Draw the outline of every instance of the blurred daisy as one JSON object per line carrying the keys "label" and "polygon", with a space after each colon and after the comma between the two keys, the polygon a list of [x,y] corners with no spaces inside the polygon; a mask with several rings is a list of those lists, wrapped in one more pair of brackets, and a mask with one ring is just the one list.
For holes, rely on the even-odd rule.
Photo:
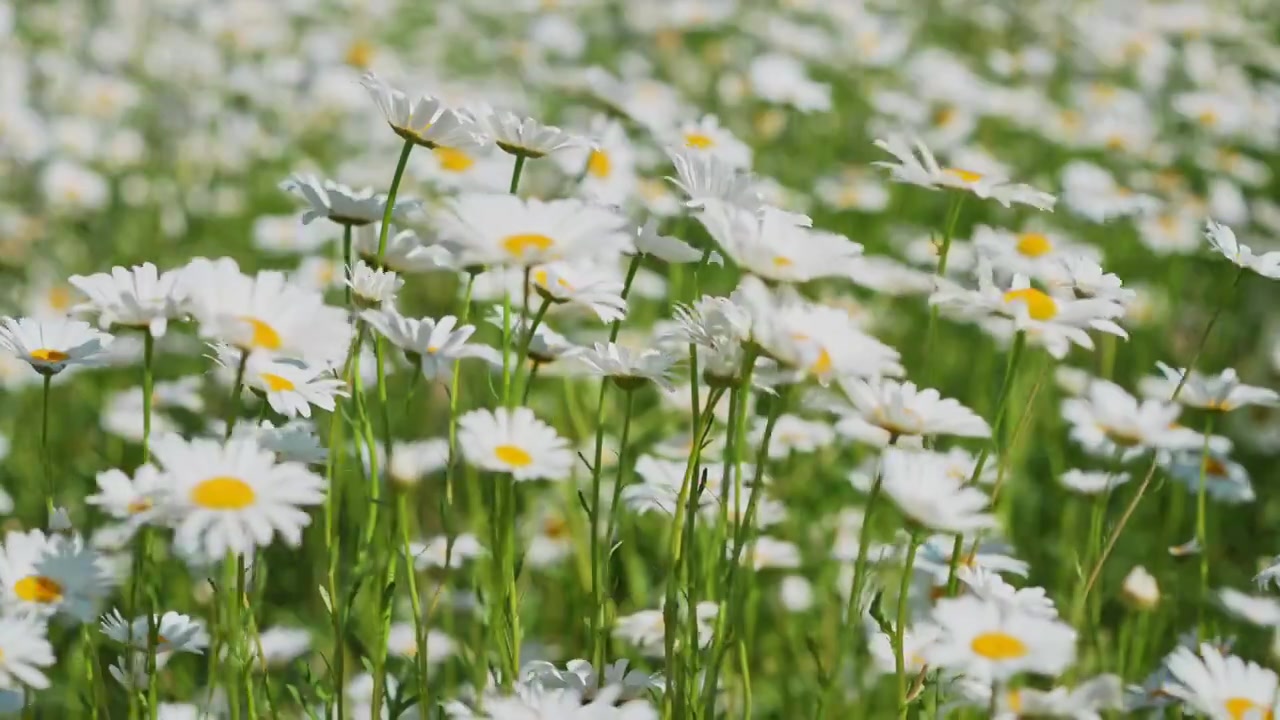
{"label": "blurred daisy", "polygon": [[388,465],[388,471],[392,480],[403,486],[415,485],[428,475],[444,469],[448,465],[449,447],[447,440],[439,437],[425,440],[393,443],[390,461]]}
{"label": "blurred daisy", "polygon": [[930,388],[921,390],[913,383],[890,379],[868,380],[856,379],[842,379],[840,383],[857,414],[857,418],[885,431],[889,437],[946,435],[984,438],[990,436],[990,428],[984,419],[954,399],[942,398],[937,390]]}
{"label": "blurred daisy", "polygon": [[[627,615],[619,616],[616,620],[612,636],[623,642],[636,647],[639,652],[648,657],[662,657],[665,651],[665,622],[663,609],[646,609]],[[714,629],[713,623],[720,609],[717,603],[705,601],[697,604],[695,614],[698,647],[705,647],[712,641]],[[677,627],[685,627],[688,621],[687,608],[682,605],[677,614],[680,618]],[[676,640],[676,646],[680,647],[686,638],[682,636]]]}
{"label": "blurred daisy", "polygon": [[574,460],[569,444],[550,426],[538,419],[529,408],[474,410],[462,416],[458,422],[458,444],[466,460],[479,469],[491,472],[510,473],[515,481],[542,479],[559,480],[569,476]]}
{"label": "blurred daisy", "polygon": [[459,262],[464,266],[481,265],[531,266],[562,259],[605,258],[615,257],[632,242],[625,229],[625,218],[608,208],[588,204],[574,198],[549,201],[526,200],[507,194],[467,194],[453,199],[437,219],[443,236],[455,245]]}
{"label": "blurred daisy", "polygon": [[297,462],[278,463],[274,453],[262,447],[252,438],[234,437],[224,444],[205,439],[185,440],[173,434],[153,440],[152,455],[168,477],[171,490],[165,504],[175,523],[175,544],[183,551],[195,557],[217,560],[229,553],[248,555],[258,548],[268,546],[278,534],[291,548],[301,544],[302,529],[311,523],[305,508],[323,503],[325,495],[325,480]]}
{"label": "blurred daisy", "polygon": [[[345,381],[334,377],[329,369],[308,365],[299,361],[276,359],[256,354],[250,354],[244,370],[243,382],[246,387],[261,394],[275,412],[287,418],[299,416],[310,418],[312,406],[332,412],[336,405],[336,398],[348,396]],[[237,352],[233,351],[229,355],[237,356],[233,364],[223,360],[229,366],[239,362]]]}
{"label": "blurred daisy", "polygon": [[589,309],[603,322],[608,323],[621,320],[627,313],[627,301],[621,296],[625,286],[601,268],[591,263],[552,262],[535,267],[530,274],[531,285],[540,297],[556,306],[575,306]]}
{"label": "blurred daisy", "polygon": [[635,151],[621,123],[615,119],[599,116],[593,119],[589,135],[595,140],[595,146],[574,151],[570,150],[554,155],[562,169],[574,176],[581,177],[578,191],[582,196],[604,204],[621,205],[629,201],[637,183]]}
{"label": "blurred daisy", "polygon": [[525,524],[528,542],[525,560],[531,567],[540,568],[549,567],[560,563],[574,551],[573,532],[569,521],[557,507],[547,506],[536,510]]}
{"label": "blurred daisy", "polygon": [[1218,600],[1227,612],[1246,621],[1251,624],[1263,627],[1280,627],[1280,601],[1270,597],[1264,597],[1252,596],[1231,588],[1224,588],[1218,591]]}
{"label": "blurred daisy", "polygon": [[295,462],[311,465],[325,462],[328,456],[328,449],[322,446],[314,427],[309,421],[294,419],[277,427],[270,420],[264,420],[256,426],[246,423],[239,423],[234,430],[234,436],[250,437],[255,440],[259,446],[274,453],[279,462]]}
{"label": "blurred daisy", "polygon": [[1217,501],[1235,504],[1252,502],[1256,497],[1247,468],[1210,449],[1207,457],[1202,448],[1188,449],[1162,454],[1161,463],[1170,476],[1182,484],[1191,493],[1198,493],[1202,474],[1207,494]]}
{"label": "blurred daisy", "polygon": [[1068,489],[1084,495],[1095,495],[1111,491],[1131,480],[1129,473],[1119,473],[1099,471],[1088,471],[1076,469],[1072,469],[1059,476],[1059,482]]}
{"label": "blurred daisy", "polygon": [[99,326],[105,329],[115,325],[145,329],[156,337],[164,336],[169,319],[182,317],[186,290],[181,284],[178,270],[159,273],[153,264],[146,263],[127,269],[117,266],[109,273],[98,273],[90,276],[72,275],[68,281],[90,299],[74,307],[72,313],[91,313],[97,315]]}
{"label": "blurred daisy", "polygon": [[257,660],[259,645],[266,665],[271,668],[281,667],[306,654],[312,646],[311,632],[302,628],[277,626],[262,630],[259,634],[257,643],[251,643],[250,652],[254,660],[253,665],[258,668],[261,663]]}
{"label": "blurred daisy", "polygon": [[1120,278],[1113,273],[1106,273],[1096,261],[1087,256],[1071,254],[1058,257],[1056,262],[1045,268],[1045,281],[1053,289],[1068,289],[1078,298],[1084,299],[1093,298],[1110,301],[1126,307],[1136,299],[1137,291],[1123,287]]}
{"label": "blurred daisy", "polygon": [[1274,279],[1280,278],[1280,251],[1265,252],[1261,255],[1254,255],[1249,246],[1235,239],[1235,232],[1224,225],[1208,220],[1204,224],[1204,234],[1213,249],[1240,268],[1247,268],[1263,277]]}
{"label": "blurred daisy", "polygon": [[732,168],[743,169],[751,168],[752,162],[752,150],[721,124],[715,115],[706,115],[699,119],[683,123],[673,134],[672,144],[693,152],[714,156]]}
{"label": "blurred daisy", "polygon": [[1132,568],[1122,581],[1122,593],[1125,599],[1142,609],[1152,609],[1159,603],[1160,597],[1159,585],[1155,577],[1144,567],[1139,565]]}
{"label": "blurred daisy", "polygon": [[1006,207],[1014,203],[1026,205],[1042,210],[1052,211],[1057,199],[1053,195],[1035,189],[1025,184],[1010,184],[1004,179],[961,168],[941,168],[928,148],[919,140],[910,141],[906,138],[895,135],[887,139],[876,140],[874,144],[894,156],[897,162],[876,162],[872,164],[890,169],[891,177],[896,181],[911,184],[930,189],[947,188],[970,192],[980,198],[993,198]]}
{"label": "blurred daisy", "polygon": [[975,597],[966,597],[939,599],[930,618],[940,631],[936,642],[925,649],[925,656],[931,665],[959,672],[981,680],[1003,681],[1025,672],[1056,677],[1069,667],[1075,660],[1076,632],[1067,624],[1058,620],[1016,611],[1011,612],[998,604]]}
{"label": "blurred daisy", "polygon": [[[812,453],[832,444],[835,439],[835,432],[829,423],[825,422],[807,420],[796,415],[784,414],[777,418],[768,451],[769,457],[773,459],[784,459],[792,453]],[[751,444],[757,447],[762,442],[768,420],[757,417],[749,436]]]}
{"label": "blurred daisy", "polygon": [[889,447],[881,454],[881,474],[883,491],[899,508],[910,521],[934,531],[964,533],[995,526],[995,518],[986,511],[989,499],[981,489],[963,484],[964,480],[953,477],[945,460],[932,453],[920,453]]}
{"label": "blurred daisy", "polygon": [[[766,535],[760,535],[746,544],[740,557],[741,562],[756,571],[771,569],[799,569],[802,563],[801,550],[796,544]],[[726,550],[727,555],[732,553],[734,542],[730,541]]]}
{"label": "blurred daisy", "polygon": [[1223,653],[1209,643],[1200,644],[1198,653],[1187,647],[1177,647],[1164,661],[1170,677],[1161,688],[1164,692],[1182,701],[1189,710],[1215,718],[1228,718],[1232,720],[1270,716],[1274,714],[1277,700],[1277,675],[1270,670],[1232,655]]}
{"label": "blurred daisy", "polygon": [[126,521],[133,525],[148,522],[158,513],[157,507],[167,489],[167,480],[154,465],[147,464],[137,467],[132,478],[119,469],[111,469],[97,473],[96,480],[98,492],[85,498],[86,503],[96,506],[114,518]]}
{"label": "blurred daisy", "polygon": [[725,254],[745,271],[765,279],[779,282],[798,283],[826,277],[848,277],[852,263],[862,252],[862,246],[839,234],[812,229],[810,218],[763,205],[757,210],[749,210],[720,201],[707,201],[698,219]]}
{"label": "blurred daisy", "polygon": [[[313,175],[294,174],[280,184],[280,188],[302,199],[308,207],[301,220],[305,225],[318,218],[326,218],[337,224],[354,227],[380,221],[385,213],[387,196],[367,188],[357,191],[345,185],[329,180],[323,180]],[[398,199],[394,207],[393,218],[398,221],[403,221],[409,213],[421,206],[419,201]]]}
{"label": "blurred daisy", "polygon": [[691,263],[700,260],[703,253],[674,237],[662,235],[658,232],[658,220],[652,217],[639,227],[634,241],[635,249],[639,253],[655,257],[668,263]]}
{"label": "blurred daisy", "polygon": [[427,318],[415,319],[402,316],[392,306],[379,310],[365,310],[359,316],[382,335],[393,345],[401,349],[421,370],[428,378],[447,380],[451,375],[453,362],[459,358],[476,356],[467,342],[476,330],[472,325],[457,326],[457,319],[450,315],[439,319]]}
{"label": "blurred daisy", "polygon": [[482,144],[483,140],[470,120],[454,110],[445,106],[441,100],[429,95],[423,95],[411,100],[404,92],[388,85],[371,72],[366,72],[360,79],[361,83],[382,112],[387,123],[395,133],[405,140],[424,147],[433,148],[438,146],[459,147]]}
{"label": "blurred daisy", "polygon": [[1082,256],[1088,258],[1097,256],[1097,252],[1090,246],[1072,243],[1058,232],[1034,231],[1012,232],[983,225],[974,228],[971,238],[974,248],[997,269],[1007,273],[1028,275],[1042,280],[1048,280],[1060,267],[1065,258]]}
{"label": "blurred daisy", "polygon": [[686,208],[701,209],[711,202],[718,202],[748,211],[758,210],[764,204],[753,176],[718,156],[687,148],[670,148],[667,152],[676,170],[676,177],[666,178],[686,196]]}
{"label": "blurred daisy", "polygon": [[68,319],[51,319],[42,321],[26,318],[2,317],[0,321],[0,347],[27,363],[40,374],[48,377],[58,374],[68,366],[97,364],[102,358],[105,348],[112,340],[111,336],[99,332],[83,321]]}
{"label": "blurred daisy", "polygon": [[[1015,557],[1007,544],[995,540],[985,539],[979,542],[975,552],[971,545],[962,549],[962,555],[958,562],[968,567],[981,569],[996,573],[1007,573],[1023,577],[1027,576],[1030,567],[1028,563]],[[922,543],[917,553],[916,568],[932,576],[936,585],[946,585],[950,572],[954,542],[954,536],[939,534],[931,536]]]}
{"label": "blurred daisy", "polygon": [[46,535],[39,529],[26,532],[9,531],[5,536],[0,552],[0,582],[10,610],[47,617],[55,613],[65,614],[82,622],[91,621],[96,615],[98,602],[110,593],[110,580],[100,563],[101,559],[93,549],[86,546],[78,536]]}
{"label": "blurred daisy", "polygon": [[596,697],[601,690],[607,688],[618,688],[621,692],[617,697],[623,701],[648,696],[651,691],[663,691],[666,685],[660,675],[647,673],[636,669],[628,669],[628,660],[621,659],[604,667],[602,673],[598,673],[589,661],[576,659],[568,661],[563,669],[544,661],[528,662],[521,670],[522,683],[552,690],[571,690],[587,701]]}
{"label": "blurred daisy", "polygon": [[1116,450],[1134,450],[1146,448],[1192,448],[1201,445],[1201,435],[1175,424],[1181,410],[1177,405],[1156,400],[1144,400],[1140,402],[1118,385],[1102,379],[1093,379],[1083,396],[1064,400],[1062,404],[1062,416],[1071,424],[1070,437],[1095,455],[1102,457],[1114,457]]}
{"label": "blurred daisy", "polygon": [[7,690],[17,690],[27,687],[39,690],[48,688],[50,683],[43,670],[54,665],[56,660],[53,647],[47,636],[47,625],[38,618],[14,614],[0,615],[0,688]]}
{"label": "blurred daisy", "polygon": [[1058,617],[1058,612],[1053,601],[1042,587],[1031,587],[1017,588],[1005,581],[998,573],[976,566],[961,565],[957,570],[957,577],[964,585],[964,589],[974,596],[1000,606],[1007,612],[1020,612],[1039,617],[1052,618]]}
{"label": "blurred daisy", "polygon": [[[1115,675],[1100,675],[1070,688],[1058,686],[1046,691],[1027,687],[1008,690],[998,702],[996,720],[1016,720],[1023,717],[1067,718],[1102,718],[1107,711],[1114,711],[1123,709],[1123,695],[1121,678]],[[974,688],[982,687],[986,695],[980,691],[975,696],[981,703],[989,699],[990,687],[978,682]]]}
{"label": "blurred daisy", "polygon": [[[391,626],[388,635],[388,650],[393,654],[412,659],[422,650],[419,646],[416,629],[412,623],[396,623]],[[428,666],[434,666],[454,656],[457,651],[457,644],[449,635],[436,630],[428,630],[426,644],[427,660]]]}
{"label": "blurred daisy", "polygon": [[453,255],[447,248],[440,244],[428,245],[415,231],[391,227],[380,259],[378,255],[381,222],[375,222],[356,228],[353,234],[352,253],[372,268],[394,271],[400,275],[453,268]]}
{"label": "blurred daisy", "polygon": [[540,158],[557,151],[580,147],[590,144],[585,139],[554,126],[544,125],[531,118],[519,116],[509,111],[495,109],[488,105],[481,105],[469,110],[470,117],[484,134],[492,138],[494,144],[508,154],[529,158]]}
{"label": "blurred daisy", "polygon": [[410,543],[408,551],[416,570],[421,571],[433,568],[461,568],[466,561],[486,555],[486,550],[475,536],[465,533],[454,538],[443,536],[437,536],[430,539],[425,543],[417,542]]}
{"label": "blurred daisy", "polygon": [[1280,405],[1280,393],[1270,389],[1241,383],[1234,369],[1228,368],[1215,375],[1208,375],[1192,369],[1184,383],[1183,378],[1188,372],[1184,369],[1171,367],[1162,362],[1157,362],[1157,367],[1168,383],[1149,386],[1149,391],[1165,397],[1172,397],[1174,389],[1181,385],[1178,401],[1186,406],[1222,412],[1226,412],[1249,405]]}
{"label": "blurred daisy", "polygon": [[346,280],[347,286],[351,289],[353,298],[358,306],[366,308],[376,308],[394,303],[397,294],[405,282],[393,271],[376,269],[359,259],[350,273],[350,279]]}
{"label": "blurred daisy", "polygon": [[118,610],[113,610],[101,619],[101,632],[111,639],[136,650],[147,651],[149,645],[150,623],[155,622],[157,635],[155,649],[157,653],[184,652],[202,655],[210,640],[202,621],[173,611],[168,611],[149,620],[145,615],[130,621],[125,620]]}
{"label": "blurred daisy", "polygon": [[594,375],[608,377],[623,390],[633,390],[647,382],[652,382],[667,390],[672,388],[672,370],[679,358],[663,350],[649,349],[638,351],[613,343],[606,344],[596,343],[590,348],[579,348],[566,355],[586,367]]}

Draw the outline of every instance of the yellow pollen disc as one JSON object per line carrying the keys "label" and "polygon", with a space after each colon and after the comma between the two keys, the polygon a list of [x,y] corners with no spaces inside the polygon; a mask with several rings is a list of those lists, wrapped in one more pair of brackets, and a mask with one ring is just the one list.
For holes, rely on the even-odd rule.
{"label": "yellow pollen disc", "polygon": [[167,644],[170,642],[169,639],[162,635],[158,634],[156,638],[158,644]]}
{"label": "yellow pollen disc", "polygon": [[547,250],[555,245],[555,241],[546,235],[534,233],[524,233],[507,236],[501,243],[503,248],[513,256],[524,257],[530,250],[543,251]]}
{"label": "yellow pollen disc", "polygon": [[30,575],[21,579],[15,584],[14,591],[19,598],[27,602],[46,603],[55,603],[61,601],[63,597],[63,590],[60,584],[50,578],[42,576]]}
{"label": "yellow pollen disc", "polygon": [[127,506],[127,511],[131,514],[137,514],[153,508],[153,501],[149,498],[142,498],[131,502]]}
{"label": "yellow pollen disc", "polygon": [[291,391],[296,389],[295,384],[289,380],[279,375],[268,373],[263,373],[259,376],[269,390],[274,392]]}
{"label": "yellow pollen disc", "polygon": [[40,348],[30,352],[31,359],[44,362],[55,363],[66,361],[69,357],[67,353],[57,350],[44,348]]}
{"label": "yellow pollen disc", "polygon": [[1027,257],[1036,258],[1045,255],[1053,250],[1053,244],[1043,233],[1024,233],[1019,235],[1016,247],[1019,253]]}
{"label": "yellow pollen disc", "polygon": [[822,376],[830,372],[832,368],[832,360],[828,351],[823,347],[815,361],[809,368],[810,373],[815,375]]}
{"label": "yellow pollen disc", "polygon": [[1018,659],[1027,655],[1028,649],[1024,643],[1016,637],[1000,631],[993,631],[980,634],[971,641],[971,649],[978,655],[990,660],[1003,661]]}
{"label": "yellow pollen disc", "polygon": [[254,504],[256,497],[255,491],[245,481],[229,476],[216,476],[200,482],[191,492],[191,500],[200,507],[213,510],[239,510]]}
{"label": "yellow pollen disc", "polygon": [[1209,457],[1204,461],[1204,471],[1207,476],[1224,477],[1229,474],[1227,466],[1217,458]]}
{"label": "yellow pollen disc", "polygon": [[600,179],[606,179],[611,175],[612,169],[612,165],[611,160],[608,154],[600,150],[592,150],[588,158],[587,167],[589,173],[593,176]]}
{"label": "yellow pollen disc", "polygon": [[1209,110],[1200,113],[1197,117],[1197,121],[1202,125],[1207,127],[1211,127],[1217,124],[1219,119],[1217,114],[1213,111]]}
{"label": "yellow pollen disc", "polygon": [[1242,720],[1258,718],[1262,720],[1273,720],[1274,716],[1272,710],[1249,699],[1241,697],[1231,697],[1224,702],[1224,708],[1231,720]]}
{"label": "yellow pollen disc", "polygon": [[944,106],[933,113],[933,125],[940,127],[944,127],[950,124],[955,119],[957,114],[955,109],[950,106]]}
{"label": "yellow pollen disc", "polygon": [[698,132],[685,133],[685,143],[687,147],[699,149],[707,149],[715,145],[715,140],[706,134]]}
{"label": "yellow pollen disc", "polygon": [[[550,281],[548,273],[544,270],[539,269],[533,273],[533,279],[536,284],[549,289]],[[561,277],[556,279],[555,284],[564,289],[572,291],[573,285]]]}
{"label": "yellow pollen disc", "polygon": [[66,310],[71,304],[72,297],[70,291],[66,288],[62,286],[55,286],[47,291],[47,302],[53,309],[60,310]]}
{"label": "yellow pollen disc", "polygon": [[963,169],[953,168],[946,168],[943,172],[957,178],[966,183],[972,184],[982,180],[984,176],[980,173]]}
{"label": "yellow pollen disc", "polygon": [[372,61],[374,50],[374,45],[369,41],[362,39],[357,39],[350,44],[347,49],[344,56],[344,62],[350,66],[362,69],[368,68]]}
{"label": "yellow pollen disc", "polygon": [[550,539],[557,540],[567,537],[569,533],[569,527],[567,522],[562,518],[558,516],[553,516],[546,519],[543,524],[543,534]]}
{"label": "yellow pollen disc", "polygon": [[441,166],[445,171],[457,173],[465,172],[472,167],[475,163],[474,159],[466,153],[457,149],[446,147],[435,147],[433,152]]}
{"label": "yellow pollen disc", "polygon": [[1040,321],[1048,321],[1057,315],[1057,304],[1049,295],[1035,288],[1025,288],[1006,292],[1002,300],[1007,304],[1018,302],[1024,303],[1031,318]]}
{"label": "yellow pollen disc", "polygon": [[531,464],[533,460],[532,456],[528,452],[521,448],[514,445],[501,445],[495,448],[494,453],[498,460],[505,464],[520,468],[525,467]]}
{"label": "yellow pollen disc", "polygon": [[784,256],[779,255],[774,257],[772,260],[772,264],[777,268],[785,268],[794,265],[794,261]]}
{"label": "yellow pollen disc", "polygon": [[246,316],[240,319],[252,326],[253,332],[251,342],[252,347],[270,350],[279,350],[283,344],[279,333],[270,325],[256,318]]}
{"label": "yellow pollen disc", "polygon": [[1126,149],[1128,143],[1123,136],[1117,135],[1110,135],[1105,142],[1105,147],[1110,150],[1120,151]]}

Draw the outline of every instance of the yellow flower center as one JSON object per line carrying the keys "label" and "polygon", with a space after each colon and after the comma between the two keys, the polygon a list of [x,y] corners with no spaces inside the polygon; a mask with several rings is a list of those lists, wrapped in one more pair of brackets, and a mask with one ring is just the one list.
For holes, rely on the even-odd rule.
{"label": "yellow flower center", "polygon": [[1227,466],[1219,459],[1212,457],[1207,457],[1204,463],[1204,471],[1206,475],[1216,477],[1224,477],[1229,474]]}
{"label": "yellow flower center", "polygon": [[980,173],[963,169],[955,168],[946,168],[943,172],[957,178],[963,182],[968,184],[972,184],[981,181],[984,176]]}
{"label": "yellow flower center", "polygon": [[[535,283],[549,289],[549,276],[546,270],[539,269],[533,273],[533,278]],[[574,286],[562,277],[558,277],[555,284],[566,290],[572,291]]]}
{"label": "yellow flower center", "polygon": [[933,122],[935,126],[942,127],[948,126],[956,118],[957,114],[955,108],[948,106],[943,106],[934,112],[933,117]]}
{"label": "yellow flower center", "polygon": [[601,150],[592,150],[588,158],[587,167],[589,173],[593,176],[600,179],[606,179],[611,175],[612,169],[612,165],[611,160],[608,154]]}
{"label": "yellow flower center", "polygon": [[1037,258],[1046,254],[1053,250],[1053,244],[1043,233],[1023,233],[1018,238],[1016,246],[1019,253],[1025,256],[1033,258]]}
{"label": "yellow flower center", "polygon": [[47,302],[54,310],[66,310],[71,304],[72,297],[70,291],[66,288],[62,286],[54,286],[47,291]]}
{"label": "yellow flower center", "polygon": [[143,497],[133,501],[128,504],[126,509],[131,514],[138,514],[152,508],[154,503],[150,498]]}
{"label": "yellow flower center", "polygon": [[239,478],[228,476],[216,476],[200,482],[191,492],[191,500],[202,508],[225,511],[242,509],[254,504],[256,497],[255,490]]}
{"label": "yellow flower center", "polygon": [[1207,110],[1197,115],[1197,121],[1202,125],[1206,127],[1213,127],[1218,123],[1219,119],[1217,113],[1211,110]]}
{"label": "yellow flower center", "polygon": [[505,464],[516,467],[521,468],[528,466],[533,462],[532,456],[526,451],[518,446],[506,444],[498,446],[495,450],[494,453],[498,460]]}
{"label": "yellow flower center", "polygon": [[61,601],[63,597],[63,589],[59,583],[47,577],[34,575],[30,575],[19,580],[14,587],[15,594],[23,601],[48,604]]}
{"label": "yellow flower center", "polygon": [[694,148],[704,150],[713,147],[715,143],[714,139],[705,133],[697,132],[690,132],[685,134],[685,141],[686,147]]}
{"label": "yellow flower center", "polygon": [[544,520],[543,527],[543,534],[548,538],[554,540],[564,539],[569,533],[569,525],[561,516],[551,516]]}
{"label": "yellow flower center", "polygon": [[263,321],[253,317],[246,316],[241,318],[252,327],[251,347],[269,350],[279,350],[283,344],[279,333],[270,325]]}
{"label": "yellow flower center", "polygon": [[975,636],[971,643],[971,648],[976,654],[989,660],[1000,661],[1014,660],[1025,656],[1028,652],[1027,646],[1016,637],[1000,631],[991,631]]}
{"label": "yellow flower center", "polygon": [[435,147],[433,151],[442,169],[448,172],[459,173],[464,172],[471,168],[475,163],[474,159],[466,153],[457,149],[446,147]]}
{"label": "yellow flower center", "polygon": [[362,39],[357,39],[350,44],[347,49],[344,56],[344,62],[348,65],[362,69],[368,68],[372,61],[374,52],[374,46],[370,41]]}
{"label": "yellow flower center", "polygon": [[296,389],[295,384],[282,376],[270,373],[261,373],[260,378],[270,391],[274,392],[291,391]]}
{"label": "yellow flower center", "polygon": [[530,250],[541,251],[547,250],[555,245],[555,241],[546,235],[535,233],[521,233],[507,236],[501,243],[504,249],[510,254],[522,259]]}
{"label": "yellow flower center", "polygon": [[825,375],[831,371],[832,367],[832,360],[829,352],[825,348],[821,348],[817,358],[813,364],[808,369],[811,374],[820,376]]}
{"label": "yellow flower center", "polygon": [[1224,702],[1224,708],[1231,720],[1242,720],[1258,718],[1265,720],[1273,720],[1274,716],[1272,710],[1247,698],[1239,697],[1231,697]]}
{"label": "yellow flower center", "polygon": [[1049,295],[1035,288],[1022,288],[1024,289],[1012,290],[1004,293],[1003,299],[1006,304],[1010,304],[1018,302],[1024,303],[1031,318],[1038,321],[1048,321],[1057,315],[1057,304]]}
{"label": "yellow flower center", "polygon": [[772,264],[777,268],[786,268],[794,265],[794,261],[787,257],[779,255],[772,258]]}
{"label": "yellow flower center", "polygon": [[45,348],[40,348],[30,352],[31,359],[42,362],[55,363],[66,361],[69,357],[67,353],[57,350]]}

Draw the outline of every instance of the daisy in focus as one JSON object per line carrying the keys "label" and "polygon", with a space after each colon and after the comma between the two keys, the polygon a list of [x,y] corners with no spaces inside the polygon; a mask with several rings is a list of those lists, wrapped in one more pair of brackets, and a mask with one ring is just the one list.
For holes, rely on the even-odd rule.
{"label": "daisy in focus", "polygon": [[145,263],[131,268],[115,267],[108,273],[99,273],[87,276],[74,275],[69,278],[69,282],[88,297],[88,301],[71,308],[74,314],[92,314],[97,315],[99,326],[105,329],[115,325],[145,329],[156,338],[165,334],[169,320],[182,317],[184,313],[185,288],[182,286],[178,270],[159,273],[153,264]]}
{"label": "daisy in focus", "polygon": [[500,265],[526,267],[562,259],[586,259],[615,257],[631,244],[631,237],[625,229],[625,219],[612,210],[573,199],[548,201],[526,200],[507,194],[469,194],[454,198],[436,218],[443,236],[455,245],[458,262],[464,266]]}
{"label": "daisy in focus", "polygon": [[1075,660],[1076,631],[1061,621],[1017,611],[1008,612],[999,605],[974,597],[961,597],[939,600],[932,613],[930,622],[939,628],[938,639],[923,652],[931,665],[958,672],[981,681],[1004,681],[1022,673],[1032,673],[1054,677],[1066,670]]}
{"label": "daisy in focus", "polygon": [[893,180],[930,189],[953,189],[972,193],[979,198],[992,198],[1006,207],[1016,204],[1026,205],[1040,210],[1052,211],[1057,199],[1051,194],[1043,192],[1024,184],[1010,184],[1004,179],[961,168],[942,168],[928,148],[918,139],[913,141],[901,136],[892,136],[887,139],[876,140],[875,145],[894,156],[897,162],[879,161],[872,164],[889,169]]}
{"label": "daisy in focus", "polygon": [[54,319],[42,321],[25,318],[2,317],[0,321],[0,347],[26,363],[43,376],[50,377],[59,373],[69,366],[92,365],[102,360],[104,352],[112,340],[111,336],[99,332],[83,321],[68,319]]}
{"label": "daisy in focus", "polygon": [[560,480],[568,477],[574,460],[568,444],[553,428],[540,420],[527,408],[508,409],[500,408],[494,411],[480,410],[471,411],[459,419],[458,444],[467,462],[480,469],[491,472],[510,473],[515,481],[543,479]]}

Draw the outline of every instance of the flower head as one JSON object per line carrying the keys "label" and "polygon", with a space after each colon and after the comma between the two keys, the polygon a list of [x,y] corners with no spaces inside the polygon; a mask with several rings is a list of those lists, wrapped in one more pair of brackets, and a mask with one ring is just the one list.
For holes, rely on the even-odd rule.
{"label": "flower head", "polygon": [[491,410],[474,410],[459,418],[458,442],[464,456],[469,463],[484,471],[510,473],[515,481],[542,479],[559,480],[568,476],[573,463],[573,456],[566,441],[550,426],[540,420],[527,408]]}
{"label": "flower head", "polygon": [[87,276],[73,275],[68,281],[88,297],[88,301],[73,308],[74,313],[96,313],[100,327],[107,328],[114,325],[144,328],[155,337],[165,335],[168,320],[182,316],[185,291],[177,271],[159,273],[153,264],[146,263],[130,268],[114,267],[110,273],[99,273]]}
{"label": "flower head", "polygon": [[361,83],[382,112],[386,121],[395,133],[405,140],[424,147],[431,148],[442,146],[453,148],[483,144],[485,139],[468,117],[448,107],[440,100],[430,95],[423,95],[413,99],[401,90],[391,87],[371,72],[366,72],[361,78]]}
{"label": "flower head", "polygon": [[0,319],[0,347],[27,363],[40,374],[47,376],[56,375],[69,366],[94,364],[103,359],[103,351],[113,338],[94,329],[86,322],[66,318],[44,320],[4,317]]}

